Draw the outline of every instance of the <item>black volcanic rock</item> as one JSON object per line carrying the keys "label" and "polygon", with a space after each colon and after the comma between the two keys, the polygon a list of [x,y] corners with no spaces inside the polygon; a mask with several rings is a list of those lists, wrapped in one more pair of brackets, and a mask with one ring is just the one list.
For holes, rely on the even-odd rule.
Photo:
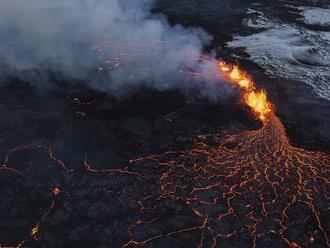
{"label": "black volcanic rock", "polygon": [[[190,200],[198,207],[191,209],[185,198],[195,185],[193,177],[202,173],[202,169],[208,162],[207,152],[225,147],[226,152],[234,152],[240,144],[233,139],[222,144],[219,138],[259,129],[263,126],[243,107],[235,104],[237,99],[216,103],[201,99],[192,101],[178,91],[173,90],[160,92],[150,89],[140,89],[120,99],[110,95],[86,88],[81,85],[65,84],[50,89],[38,90],[23,83],[18,85],[2,87],[0,91],[0,108],[2,119],[0,123],[0,164],[6,164],[0,171],[0,245],[7,246],[17,245],[24,240],[23,248],[41,247],[85,248],[98,247],[121,247],[132,239],[141,240],[155,235],[168,234],[150,243],[144,247],[197,247],[201,234],[195,230],[175,236],[168,235],[171,231],[204,226],[199,215],[198,202],[192,196]],[[301,83],[267,78],[263,70],[243,57],[239,59],[233,55],[246,55],[244,51],[234,51],[224,45],[236,34],[250,34],[256,31],[242,25],[246,9],[257,4],[287,21],[293,21],[296,14],[290,13],[286,3],[318,5],[326,1],[260,1],[175,0],[168,1],[158,0],[154,12],[166,14],[172,24],[203,27],[214,36],[214,42],[207,49],[217,51],[218,55],[230,61],[236,61],[255,77],[258,86],[265,88],[276,107],[276,113],[284,124],[291,143],[296,146],[316,150],[330,151],[330,103],[316,96],[308,86]],[[256,209],[250,209],[249,203],[255,203],[259,193],[264,192],[263,197],[271,202],[274,192],[271,183],[258,190],[260,182],[252,181],[248,186],[255,190],[245,191],[243,185],[236,190],[240,193],[232,200],[231,205],[240,211],[232,218],[219,219],[219,214],[228,212],[226,199],[220,197],[225,193],[224,184],[239,184],[244,177],[253,177],[257,174],[246,161],[241,161],[242,174],[224,179],[214,176],[215,168],[209,168],[210,177],[198,179],[198,189],[218,183],[220,187],[198,192],[199,199],[204,199],[207,206],[202,209],[209,214],[208,221],[216,231],[226,234],[238,229],[239,235],[220,237],[216,247],[253,247],[253,239],[250,234],[253,224],[247,215],[262,215],[262,204],[256,204]],[[284,223],[287,227],[282,236],[292,240],[291,247],[295,247],[294,240],[304,240],[307,247],[326,247],[326,241],[320,231],[314,232],[318,224],[312,216],[310,206],[298,201],[288,206]],[[258,231],[265,233],[257,240],[256,247],[288,247],[288,243],[272,230],[281,228],[278,223],[281,206],[277,205],[278,209],[274,207],[258,226]],[[321,221],[326,229],[330,228],[328,211],[329,203],[322,193],[313,193],[314,204],[319,207]],[[296,190],[292,186],[298,179],[297,171],[289,171],[292,181],[284,180],[278,185]],[[319,178],[305,184],[314,184],[315,188],[323,191],[324,181]],[[213,241],[209,233],[205,232],[204,247],[212,247]],[[165,184],[177,194],[169,195],[164,199],[162,193]],[[205,147],[199,155],[180,156],[176,153],[196,152],[202,150],[196,143]],[[171,180],[160,183],[169,171],[178,176]],[[186,170],[184,165],[198,165],[200,171]],[[280,195],[279,200],[289,203],[289,189],[286,194]],[[31,230],[40,222],[39,229],[35,236],[31,235]],[[142,220],[149,223],[138,228],[133,227]],[[171,161],[183,165],[171,168]],[[213,205],[207,201],[215,198],[219,200]],[[57,196],[53,191],[55,187],[61,191]],[[269,167],[273,179],[277,177]],[[159,155],[155,161],[153,154]],[[229,169],[224,166],[224,173]],[[128,173],[134,171],[134,176]]]}

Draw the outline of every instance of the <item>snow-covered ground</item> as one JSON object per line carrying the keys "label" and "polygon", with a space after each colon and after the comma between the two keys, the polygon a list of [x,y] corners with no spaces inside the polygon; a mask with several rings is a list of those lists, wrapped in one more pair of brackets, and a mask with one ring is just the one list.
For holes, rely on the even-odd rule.
{"label": "snow-covered ground", "polygon": [[302,11],[303,19],[305,23],[310,24],[314,24],[324,26],[330,26],[330,9],[319,8],[307,7],[299,7],[301,8],[297,8]]}
{"label": "snow-covered ground", "polygon": [[269,20],[264,14],[265,13],[252,9],[248,8],[247,11],[247,13],[248,17],[244,19],[243,23],[249,27],[252,28],[260,29],[263,28],[269,28],[273,25]]}
{"label": "snow-covered ground", "polygon": [[[262,20],[260,26],[269,28],[258,33],[247,36],[236,36],[233,41],[228,43],[228,46],[235,47],[245,47],[247,52],[251,56],[250,58],[266,70],[267,74],[274,77],[279,78],[279,77],[301,81],[311,85],[316,93],[323,98],[330,100],[330,32],[320,31],[316,31],[305,28],[298,24],[291,24],[268,20],[267,26],[265,24],[265,16],[260,14],[261,18],[254,18],[254,21]],[[326,25],[330,20],[330,9],[306,8],[300,8],[304,21],[309,24],[313,24]],[[249,21],[245,23],[249,26]]]}

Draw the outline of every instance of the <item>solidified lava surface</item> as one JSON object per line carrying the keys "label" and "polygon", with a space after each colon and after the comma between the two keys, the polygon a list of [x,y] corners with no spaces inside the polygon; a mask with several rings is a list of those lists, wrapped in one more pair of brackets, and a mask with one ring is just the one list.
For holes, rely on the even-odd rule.
{"label": "solidified lava surface", "polygon": [[[28,88],[1,88],[0,103],[3,119],[0,123],[0,246],[28,248],[51,247],[75,248],[106,247],[253,247],[268,248],[330,247],[329,176],[330,168],[329,141],[329,129],[319,127],[323,117],[326,124],[329,103],[316,97],[306,85],[288,81],[272,79],[271,83],[264,86],[275,105],[275,109],[262,124],[236,109],[231,104],[201,105],[188,104],[182,95],[176,92],[144,92],[119,103],[102,94],[87,93],[81,88],[43,94]],[[223,46],[233,33],[246,34],[252,31],[241,25],[246,10],[254,1],[227,1],[196,1],[196,6],[184,0],[170,5],[161,1],[155,11],[167,13],[171,22],[203,27],[215,37],[213,46],[221,45],[218,54],[233,61],[232,52]],[[278,1],[255,1],[262,6],[273,5],[278,18],[293,19],[288,9],[284,12]],[[244,60],[243,65],[259,76],[257,81],[270,82],[259,68]],[[310,143],[314,151],[321,148],[327,152],[310,151],[306,148],[296,148]],[[324,1],[289,1],[301,4]],[[192,6],[193,11],[187,10],[187,6]]]}
{"label": "solidified lava surface", "polygon": [[81,168],[73,169],[59,158],[61,154],[55,154],[50,148],[41,145],[15,147],[5,157],[0,171],[1,181],[1,195],[9,200],[1,203],[1,229],[8,231],[1,234],[1,238],[13,236],[14,243],[4,243],[21,247],[295,247],[328,247],[329,210],[328,203],[330,155],[319,152],[311,152],[291,146],[281,121],[271,113],[260,129],[247,131],[241,128],[233,128],[218,134],[202,134],[195,137],[190,148],[178,151],[168,151],[154,155],[143,156],[131,160],[124,166],[102,166],[95,163],[85,154],[81,161]]}

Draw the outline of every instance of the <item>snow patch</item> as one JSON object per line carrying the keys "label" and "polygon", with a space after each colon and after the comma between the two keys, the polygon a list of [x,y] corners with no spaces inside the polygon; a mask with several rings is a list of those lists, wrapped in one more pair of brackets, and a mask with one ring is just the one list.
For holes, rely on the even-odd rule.
{"label": "snow patch", "polygon": [[303,19],[303,21],[307,24],[314,25],[329,26],[330,28],[330,9],[321,8],[303,7],[299,7],[298,9],[302,11]]}
{"label": "snow patch", "polygon": [[330,100],[330,32],[320,32],[308,30],[295,24],[273,24],[272,27],[264,31],[248,36],[236,36],[233,41],[227,44],[231,47],[245,47],[247,53],[251,56],[250,59],[258,64],[265,69],[267,74],[275,78],[284,78],[304,82],[312,86],[315,92],[320,96],[326,99]]}

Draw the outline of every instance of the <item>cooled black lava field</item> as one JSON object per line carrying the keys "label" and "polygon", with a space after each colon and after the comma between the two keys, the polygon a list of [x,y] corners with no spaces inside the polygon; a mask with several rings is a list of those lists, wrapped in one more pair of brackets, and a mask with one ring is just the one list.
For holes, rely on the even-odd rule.
{"label": "cooled black lava field", "polygon": [[[285,248],[330,247],[330,31],[330,5],[327,1],[199,0],[143,0],[150,9],[140,10],[144,5],[135,1],[103,0],[86,3],[82,0],[74,0],[72,5],[45,4],[46,0],[32,0],[33,7],[15,0],[4,0],[0,5],[0,32],[3,43],[0,47],[0,195],[0,247],[42,248],[171,247]],[[112,33],[113,41],[103,41],[97,30]],[[84,2],[80,14],[70,14],[73,6]],[[148,41],[156,33],[165,40]],[[95,37],[85,44],[80,38]],[[106,7],[96,8],[100,1]],[[127,14],[133,21],[126,21]],[[122,43],[129,36],[129,43]]]}

